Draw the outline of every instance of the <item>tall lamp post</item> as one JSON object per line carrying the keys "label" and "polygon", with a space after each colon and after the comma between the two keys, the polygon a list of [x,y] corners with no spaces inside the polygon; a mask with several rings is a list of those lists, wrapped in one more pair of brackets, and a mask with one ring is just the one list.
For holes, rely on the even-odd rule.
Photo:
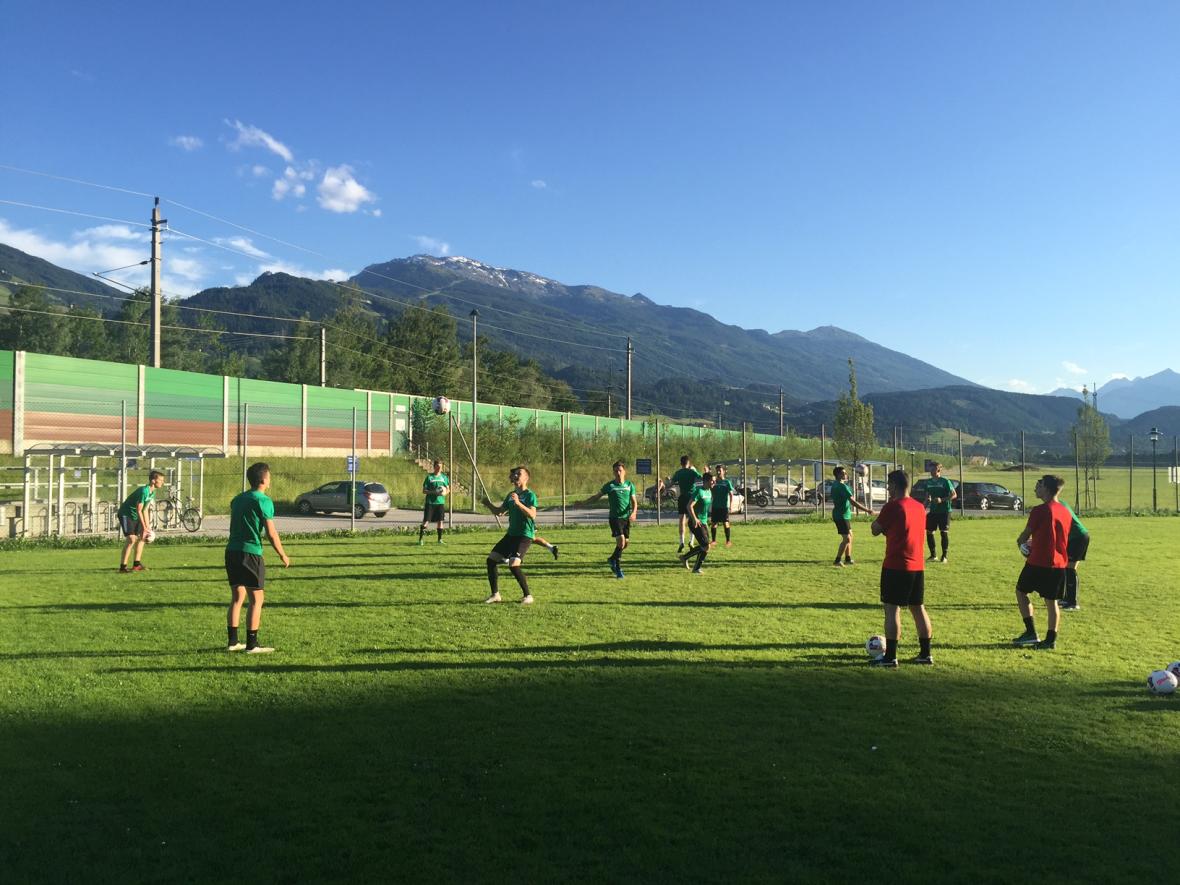
{"label": "tall lamp post", "polygon": [[1157,444],[1162,435],[1157,427],[1153,427],[1149,432],[1149,438],[1152,444],[1152,471],[1153,485],[1152,489],[1153,505],[1153,512],[1157,511],[1157,503],[1156,460]]}

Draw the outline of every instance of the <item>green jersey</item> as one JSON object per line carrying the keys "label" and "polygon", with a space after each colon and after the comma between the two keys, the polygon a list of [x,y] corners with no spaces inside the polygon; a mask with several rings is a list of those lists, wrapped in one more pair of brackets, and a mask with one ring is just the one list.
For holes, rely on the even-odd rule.
{"label": "green jersey", "polygon": [[527,516],[511,499],[511,495],[515,492],[520,503],[531,508],[536,508],[538,500],[535,494],[531,490],[509,492],[502,505],[507,512],[509,525],[507,534],[512,536],[532,538],[535,536],[535,520]]}
{"label": "green jersey", "polygon": [[848,485],[840,481],[833,480],[829,495],[833,506],[832,515],[833,519],[851,520],[852,516],[852,490]]}
{"label": "green jersey", "polygon": [[[925,488],[927,502],[931,513],[950,513],[952,509],[951,497],[955,487],[947,477],[929,478]],[[943,499],[941,502],[934,499]]]}
{"label": "green jersey", "polygon": [[423,485],[423,492],[427,497],[427,503],[434,505],[445,504],[445,496],[441,490],[449,488],[449,477],[444,473],[438,474],[429,474],[425,477]]}
{"label": "green jersey", "polygon": [[1069,512],[1072,518],[1072,522],[1069,534],[1069,540],[1073,540],[1082,536],[1088,536],[1088,530],[1081,522],[1068,503],[1061,501]]}
{"label": "green jersey", "polygon": [[633,504],[632,504],[636,491],[635,487],[629,479],[621,483],[612,481],[603,486],[600,493],[608,496],[611,516],[617,518],[625,518],[631,515]]}
{"label": "green jersey", "polygon": [[676,471],[671,478],[673,483],[678,486],[681,497],[685,497],[690,496],[697,483],[701,478],[702,474],[694,468],[690,467],[684,467]]}
{"label": "green jersey", "polygon": [[711,491],[713,500],[712,509],[727,511],[730,506],[730,498],[734,487],[732,482],[727,479],[721,479],[715,481],[713,488]]}
{"label": "green jersey", "polygon": [[274,518],[274,506],[272,500],[260,490],[250,490],[241,493],[232,499],[230,509],[229,539],[226,547],[226,551],[237,551],[261,556],[263,552],[262,539],[266,521]]}
{"label": "green jersey", "polygon": [[133,491],[122,504],[117,513],[118,517],[125,518],[138,519],[138,512],[137,507],[142,504],[145,509],[154,499],[154,491],[150,485],[145,485]]}
{"label": "green jersey", "polygon": [[713,495],[711,490],[703,487],[697,487],[692,490],[690,499],[695,512],[699,521],[703,524],[708,524],[708,518],[712,505]]}

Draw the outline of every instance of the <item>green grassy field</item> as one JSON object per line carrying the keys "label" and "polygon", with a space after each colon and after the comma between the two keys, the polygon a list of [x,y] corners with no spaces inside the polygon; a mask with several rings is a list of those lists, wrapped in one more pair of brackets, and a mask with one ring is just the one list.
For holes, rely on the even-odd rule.
{"label": "green grassy field", "polygon": [[[263,657],[225,654],[221,546],[157,544],[144,574],[116,575],[117,549],[7,552],[0,575],[4,645],[0,658],[0,866],[5,881],[442,881],[845,881],[867,877],[900,881],[1169,881],[1175,872],[1173,809],[1180,781],[1176,752],[1180,697],[1152,698],[1143,686],[1147,671],[1180,657],[1171,585],[1180,561],[1172,519],[1097,518],[1081,588],[1082,611],[1066,616],[1056,652],[1016,650],[1007,643],[1022,629],[1011,594],[1020,563],[1011,520],[957,521],[950,564],[931,569],[927,582],[937,666],[884,672],[866,668],[863,641],[882,627],[875,586],[883,545],[858,521],[858,567],[832,569],[836,536],[826,524],[737,526],[734,549],[716,551],[699,578],[673,564],[674,528],[637,530],[622,582],[609,576],[606,529],[553,530],[562,559],[536,550],[527,564],[537,604],[485,606],[484,559],[494,534],[458,533],[441,549],[384,536],[291,542],[292,568],[272,568],[262,636],[278,653]],[[917,650],[907,619],[902,658]],[[518,597],[512,578],[504,574],[504,597]]]}

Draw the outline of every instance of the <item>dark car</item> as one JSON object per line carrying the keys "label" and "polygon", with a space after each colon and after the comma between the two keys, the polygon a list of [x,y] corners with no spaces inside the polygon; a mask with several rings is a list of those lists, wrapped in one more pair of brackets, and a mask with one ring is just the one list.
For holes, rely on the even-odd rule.
{"label": "dark car", "polygon": [[[932,479],[928,477],[919,480],[912,485],[910,493],[913,498],[923,504],[927,504],[927,488]],[[958,492],[959,485],[958,481],[952,479],[950,481],[953,488]],[[959,501],[955,500],[952,506],[958,507]]]}
{"label": "dark car", "polygon": [[387,489],[380,483],[355,481],[355,494],[350,491],[351,482],[345,481],[329,482],[317,489],[299,495],[295,500],[295,506],[301,514],[341,512],[347,513],[350,509],[354,509],[356,518],[361,518],[367,513],[371,513],[376,517],[384,517],[391,507],[391,500]]}
{"label": "dark car", "polygon": [[978,482],[965,482],[959,493],[963,499],[963,505],[967,508],[984,509],[997,508],[1019,510],[1023,502],[1020,496],[1003,486],[994,483]]}

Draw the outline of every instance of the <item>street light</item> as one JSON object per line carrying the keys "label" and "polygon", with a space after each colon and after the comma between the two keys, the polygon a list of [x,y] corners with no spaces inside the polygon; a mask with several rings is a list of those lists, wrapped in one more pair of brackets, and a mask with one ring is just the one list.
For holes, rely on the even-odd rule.
{"label": "street light", "polygon": [[1149,433],[1149,438],[1152,444],[1152,465],[1153,487],[1153,513],[1157,508],[1156,460],[1157,443],[1161,437],[1160,431],[1156,427],[1152,427]]}

